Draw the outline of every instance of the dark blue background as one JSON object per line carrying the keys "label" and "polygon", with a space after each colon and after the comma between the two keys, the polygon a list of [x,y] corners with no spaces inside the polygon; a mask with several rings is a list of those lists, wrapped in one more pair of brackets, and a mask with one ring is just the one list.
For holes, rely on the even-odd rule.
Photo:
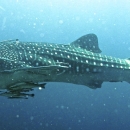
{"label": "dark blue background", "polygon": [[[18,38],[21,41],[37,41],[57,43],[69,43],[75,40],[81,36],[90,33],[95,33],[99,39],[99,45],[103,54],[114,56],[121,58],[126,58],[130,57],[130,4],[129,0],[121,0],[119,1],[113,0],[46,0],[5,0],[0,3],[0,41],[5,40]],[[103,83],[102,88],[100,89],[93,90],[85,86],[62,83],[51,83],[47,84],[46,89],[42,90],[34,89],[35,97],[27,100],[21,99],[17,99],[11,100],[4,97],[0,97],[0,130],[11,130],[15,129],[22,130],[93,130],[126,130],[130,129],[130,84],[124,82],[122,83]]]}

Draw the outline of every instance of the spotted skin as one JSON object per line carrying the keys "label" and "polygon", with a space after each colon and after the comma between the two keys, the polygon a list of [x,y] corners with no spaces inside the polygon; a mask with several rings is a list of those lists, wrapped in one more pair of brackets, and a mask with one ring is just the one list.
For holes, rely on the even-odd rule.
{"label": "spotted skin", "polygon": [[[88,65],[97,66],[99,66],[111,68],[128,69],[129,71],[130,67],[130,60],[116,58],[109,56],[107,56],[96,53],[91,52],[86,50],[79,47],[78,48],[72,45],[53,44],[47,43],[43,43],[23,42],[18,42],[14,40],[14,41],[1,42],[0,45],[1,50],[0,53],[0,58],[3,59],[10,61],[10,66],[6,65],[6,63],[3,69],[0,71],[7,69],[14,69],[21,68],[24,66],[37,66],[52,65],[56,65],[56,62],[60,60],[62,62],[66,62],[63,60],[73,61],[76,63],[80,63]],[[19,66],[13,65],[15,64],[19,64]]]}
{"label": "spotted skin", "polygon": [[[0,42],[0,87],[2,89],[6,89],[10,91],[3,94],[5,96],[15,98],[20,97],[30,96],[25,94],[21,94],[21,92],[25,92],[25,90],[29,90],[35,87],[40,82],[67,82],[77,84],[85,85],[91,88],[100,88],[102,83],[105,81],[108,82],[130,81],[130,59],[121,59],[109,56],[103,55],[102,56],[101,51],[98,46],[98,42],[97,38],[95,34],[89,34],[84,36],[69,44],[61,44],[33,42],[22,42],[18,40],[11,40]],[[4,78],[6,81],[1,82]],[[18,84],[23,84],[21,85]]]}

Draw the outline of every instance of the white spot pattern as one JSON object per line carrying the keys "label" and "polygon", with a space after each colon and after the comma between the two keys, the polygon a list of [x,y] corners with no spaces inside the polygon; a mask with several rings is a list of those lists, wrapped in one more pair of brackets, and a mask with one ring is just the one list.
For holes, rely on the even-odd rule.
{"label": "white spot pattern", "polygon": [[[49,65],[55,65],[56,63],[55,59],[59,59],[59,62],[71,62],[77,64],[77,63],[81,63],[87,66],[86,71],[88,72],[90,71],[89,66],[89,65],[93,65],[93,69],[95,66],[100,67],[106,67],[130,69],[130,61],[128,60],[124,60],[116,58],[113,58],[108,56],[95,53],[84,50],[81,47],[77,48],[73,46],[58,44],[41,43],[37,43],[25,42],[27,43],[22,42],[16,43],[16,41],[7,41],[5,42],[0,42],[0,47],[1,51],[0,58],[4,58],[5,60],[5,67],[13,68],[30,66]],[[76,72],[80,72],[81,69],[83,73],[83,70],[86,69],[82,67],[80,70],[80,66],[77,66],[76,68]],[[7,59],[9,60],[8,65],[6,63]]]}

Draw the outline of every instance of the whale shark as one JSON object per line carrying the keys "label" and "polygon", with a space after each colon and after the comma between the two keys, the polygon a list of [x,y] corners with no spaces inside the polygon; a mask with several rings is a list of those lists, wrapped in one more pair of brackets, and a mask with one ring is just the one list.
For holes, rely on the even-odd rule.
{"label": "whale shark", "polygon": [[68,44],[61,44],[42,42],[22,42],[17,39],[13,40],[8,40],[0,42],[0,96],[4,96],[10,98],[23,98],[27,99],[28,97],[32,97],[34,96],[33,92],[31,95],[30,93],[33,89],[38,87],[41,88],[45,88],[46,84],[50,82],[60,82],[76,84],[83,85],[93,89],[101,88],[103,82],[120,82],[125,81],[130,83],[130,58],[124,59],[117,58],[101,54],[101,50],[98,44],[98,39],[96,35],[92,33],[93,34],[87,34]]}

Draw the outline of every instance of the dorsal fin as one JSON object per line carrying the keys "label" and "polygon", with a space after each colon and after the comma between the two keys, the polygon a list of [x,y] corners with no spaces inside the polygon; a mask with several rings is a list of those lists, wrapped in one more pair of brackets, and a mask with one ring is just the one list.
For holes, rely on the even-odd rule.
{"label": "dorsal fin", "polygon": [[70,44],[73,45],[77,47],[80,46],[82,48],[95,53],[101,53],[101,51],[98,46],[98,39],[96,35],[94,34],[89,34],[85,35],[81,37],[75,41]]}

